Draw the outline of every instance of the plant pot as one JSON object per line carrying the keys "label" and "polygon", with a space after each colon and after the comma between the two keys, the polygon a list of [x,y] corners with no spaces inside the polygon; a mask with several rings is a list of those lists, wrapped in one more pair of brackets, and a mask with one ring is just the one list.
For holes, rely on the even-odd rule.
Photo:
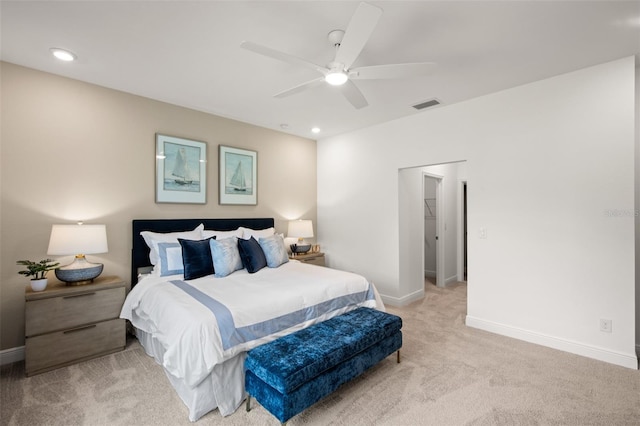
{"label": "plant pot", "polygon": [[44,279],[32,279],[30,282],[31,287],[33,291],[42,291],[46,289],[48,283],[48,279],[46,278],[42,278]]}

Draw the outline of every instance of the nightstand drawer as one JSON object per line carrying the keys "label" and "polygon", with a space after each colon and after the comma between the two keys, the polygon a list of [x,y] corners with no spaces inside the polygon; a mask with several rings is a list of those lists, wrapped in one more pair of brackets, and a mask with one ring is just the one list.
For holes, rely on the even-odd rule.
{"label": "nightstand drawer", "polygon": [[324,256],[318,256],[312,258],[301,260],[300,261],[304,263],[311,264],[319,266],[325,266],[325,261]]}
{"label": "nightstand drawer", "polygon": [[325,257],[324,253],[320,252],[316,252],[314,253],[300,254],[290,257],[290,259],[294,259],[299,261],[303,263],[311,264],[319,266],[325,266]]}
{"label": "nightstand drawer", "polygon": [[119,317],[120,312],[125,296],[125,287],[91,291],[59,297],[27,301],[26,306],[26,315],[25,332],[26,336],[34,336],[48,332],[67,329]]}
{"label": "nightstand drawer", "polygon": [[123,349],[126,343],[125,324],[124,319],[114,319],[110,321],[106,321],[39,336],[25,338],[25,367],[27,375],[29,375],[76,362],[82,359],[117,351]]}

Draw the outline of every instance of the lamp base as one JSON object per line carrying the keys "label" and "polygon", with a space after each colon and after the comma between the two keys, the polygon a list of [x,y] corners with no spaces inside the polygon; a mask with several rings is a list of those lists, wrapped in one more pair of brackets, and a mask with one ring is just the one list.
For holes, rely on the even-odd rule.
{"label": "lamp base", "polygon": [[99,263],[92,263],[87,261],[84,255],[77,255],[74,261],[70,264],[59,268],[55,270],[55,275],[60,281],[65,282],[68,286],[89,284],[102,273],[104,265]]}
{"label": "lamp base", "polygon": [[311,248],[310,244],[299,245],[301,244],[291,244],[290,246],[292,253],[297,254],[303,254],[309,252]]}

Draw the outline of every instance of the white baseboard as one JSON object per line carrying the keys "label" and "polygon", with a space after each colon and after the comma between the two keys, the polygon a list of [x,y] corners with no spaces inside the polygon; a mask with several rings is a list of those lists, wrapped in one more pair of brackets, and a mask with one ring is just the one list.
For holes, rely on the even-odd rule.
{"label": "white baseboard", "polygon": [[445,279],[445,286],[450,285],[448,284],[453,284],[458,282],[457,275],[455,275],[450,277],[449,277]]}
{"label": "white baseboard", "polygon": [[424,274],[425,278],[435,278],[436,276],[436,271],[426,270],[425,269]]}
{"label": "white baseboard", "polygon": [[4,365],[24,360],[24,346],[12,348],[0,351],[0,365]]}
{"label": "white baseboard", "polygon": [[474,317],[467,315],[465,322],[467,326],[544,346],[579,355],[636,370],[638,369],[638,357],[633,354],[627,354],[558,338],[553,336],[546,335]]}
{"label": "white baseboard", "polygon": [[405,296],[401,298],[394,297],[381,294],[380,296],[383,302],[392,306],[399,307],[407,305],[415,301],[420,300],[425,296],[424,288],[415,292]]}
{"label": "white baseboard", "polygon": [[440,287],[444,288],[448,286],[456,283],[458,282],[457,275],[451,277],[445,278],[444,283],[444,285],[438,285],[438,287]]}

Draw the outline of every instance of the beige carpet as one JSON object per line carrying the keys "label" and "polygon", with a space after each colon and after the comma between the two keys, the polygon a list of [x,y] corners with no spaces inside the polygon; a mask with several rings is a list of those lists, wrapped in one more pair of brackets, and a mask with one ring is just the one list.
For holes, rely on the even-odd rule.
{"label": "beige carpet", "polygon": [[[640,372],[561,352],[469,328],[464,325],[466,309],[466,284],[459,284],[443,290],[427,284],[427,298],[402,309],[388,307],[389,311],[402,316],[404,341],[401,364],[390,357],[319,403],[289,421],[290,425],[562,425],[640,425]],[[147,356],[135,340],[131,340],[125,351],[25,379],[22,362],[1,367],[1,425],[188,425],[187,411],[170,386],[161,368]],[[248,413],[242,408],[225,419],[216,411],[208,414],[197,423],[201,425],[274,425],[279,423],[259,406]]]}

